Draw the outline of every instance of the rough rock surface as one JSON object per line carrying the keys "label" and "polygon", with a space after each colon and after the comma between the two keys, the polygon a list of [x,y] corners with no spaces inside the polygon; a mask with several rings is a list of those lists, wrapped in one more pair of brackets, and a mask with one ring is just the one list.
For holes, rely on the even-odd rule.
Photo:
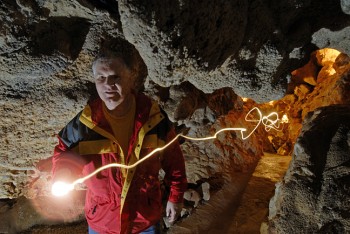
{"label": "rough rock surface", "polygon": [[[258,102],[264,102],[281,98],[287,81],[287,77],[292,69],[299,67],[308,54],[315,48],[312,44],[322,47],[334,45],[343,52],[348,52],[349,46],[347,37],[343,37],[337,32],[349,25],[350,18],[343,12],[338,1],[273,1],[268,4],[258,0],[249,2],[244,0],[231,2],[219,1],[204,2],[198,1],[156,1],[151,4],[143,1],[135,0],[131,1],[121,1],[119,7],[124,36],[141,51],[150,70],[150,79],[163,86],[168,86],[188,81],[197,88],[207,93],[223,87],[231,87],[238,95],[251,98]],[[326,36],[321,33],[316,33],[323,28],[334,31]],[[315,33],[312,42],[309,37]],[[325,45],[328,39],[333,42]]]}
{"label": "rough rock surface", "polygon": [[336,105],[329,106],[317,109],[309,113],[303,123],[302,131],[294,147],[293,157],[291,163],[284,179],[276,187],[275,195],[270,202],[269,226],[270,233],[346,233],[350,232],[350,205],[349,201],[350,189],[350,106]]}
{"label": "rough rock surface", "polygon": [[260,106],[262,110],[274,110],[278,112],[280,116],[286,115],[288,118],[288,123],[285,123],[281,132],[273,132],[270,136],[269,132],[267,137],[271,142],[273,149],[267,148],[268,144],[264,143],[264,151],[273,153],[276,152],[282,155],[290,155],[297,138],[299,136],[304,118],[310,112],[318,108],[336,104],[350,105],[350,58],[345,54],[333,49],[326,48],[315,51],[311,55],[310,61],[301,68],[294,70],[291,74],[291,81],[288,86],[288,92],[284,97],[272,103],[268,103]]}

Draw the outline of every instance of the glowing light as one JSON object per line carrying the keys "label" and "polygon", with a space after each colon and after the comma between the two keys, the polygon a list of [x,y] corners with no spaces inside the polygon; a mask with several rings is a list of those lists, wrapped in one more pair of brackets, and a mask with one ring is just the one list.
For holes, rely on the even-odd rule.
{"label": "glowing light", "polygon": [[268,102],[269,105],[273,105],[274,103],[273,99],[272,101]]}
{"label": "glowing light", "polygon": [[248,98],[244,97],[242,98],[243,102],[247,102],[248,100]]}
{"label": "glowing light", "polygon": [[281,121],[278,117],[278,114],[275,112],[273,112],[266,116],[263,116],[262,119],[262,123],[265,127],[265,129],[267,132],[273,129],[277,131],[278,131],[282,130],[280,128]]}
{"label": "glowing light", "polygon": [[67,194],[72,190],[74,189],[74,183],[72,184],[67,183],[59,181],[58,181],[54,183],[51,188],[51,191],[54,196],[58,196],[59,197],[63,196]]}
{"label": "glowing light", "polygon": [[289,119],[287,115],[285,113],[282,117],[282,118],[281,122],[284,123],[289,123]]}
{"label": "glowing light", "polygon": [[[56,186],[55,184],[60,182],[56,182],[52,187],[52,193],[57,196],[62,196],[73,190],[75,185],[81,183],[95,175],[101,171],[113,167],[117,167],[126,169],[130,169],[135,167],[139,164],[146,160],[156,153],[165,149],[174,142],[180,137],[190,140],[195,141],[201,141],[213,139],[217,139],[217,135],[225,131],[240,131],[242,140],[249,138],[262,123],[265,127],[265,131],[269,131],[272,129],[280,131],[280,125],[282,121],[278,117],[278,115],[275,111],[264,117],[260,111],[256,106],[247,113],[245,117],[245,121],[250,122],[256,123],[255,127],[246,135],[247,129],[245,128],[224,128],[218,131],[212,136],[197,138],[186,136],[182,134],[177,135],[163,147],[157,148],[132,165],[127,165],[115,163],[108,164],[97,169],[90,174],[84,177],[78,179],[71,184],[67,184],[62,182]],[[259,117],[258,119],[254,118],[254,111]]]}

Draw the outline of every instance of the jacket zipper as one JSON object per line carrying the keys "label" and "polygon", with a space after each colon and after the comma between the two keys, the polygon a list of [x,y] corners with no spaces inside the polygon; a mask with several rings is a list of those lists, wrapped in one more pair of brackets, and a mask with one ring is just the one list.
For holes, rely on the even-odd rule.
{"label": "jacket zipper", "polygon": [[97,205],[95,205],[92,211],[92,213],[93,215],[96,211]]}

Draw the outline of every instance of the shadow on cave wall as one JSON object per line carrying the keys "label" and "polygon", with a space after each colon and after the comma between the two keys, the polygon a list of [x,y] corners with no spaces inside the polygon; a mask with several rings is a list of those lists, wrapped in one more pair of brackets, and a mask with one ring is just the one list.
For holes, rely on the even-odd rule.
{"label": "shadow on cave wall", "polygon": [[239,49],[245,34],[245,28],[247,21],[246,14],[247,16],[248,2],[243,0],[235,1],[201,1],[197,0],[193,1],[173,1],[169,0],[161,1],[142,1],[136,0],[130,2],[140,9],[142,19],[150,24],[155,18],[157,27],[171,37],[170,47],[178,49],[184,58],[189,57],[197,59],[197,63],[203,67],[211,70],[222,64],[225,60]]}
{"label": "shadow on cave wall", "polygon": [[95,7],[98,9],[103,10],[107,10],[105,11],[109,12],[110,16],[116,20],[119,21],[120,17],[119,14],[118,1],[112,0],[77,0],[81,5],[88,8],[93,11]]}
{"label": "shadow on cave wall", "polygon": [[90,27],[90,23],[85,19],[74,17],[70,18],[62,17],[54,17],[49,19],[49,21],[40,21],[39,23],[29,26],[29,31],[31,40],[31,51],[34,56],[43,55],[52,55],[56,50],[60,52],[70,59],[75,60],[78,56],[81,50],[86,38],[88,32]]}

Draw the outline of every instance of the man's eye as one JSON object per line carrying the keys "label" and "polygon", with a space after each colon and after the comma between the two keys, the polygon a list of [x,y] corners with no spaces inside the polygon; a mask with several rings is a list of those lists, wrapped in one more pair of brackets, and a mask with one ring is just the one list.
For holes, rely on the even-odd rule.
{"label": "man's eye", "polygon": [[121,79],[120,78],[118,75],[112,75],[109,77],[113,79],[117,82]]}
{"label": "man's eye", "polygon": [[107,77],[103,76],[98,76],[97,75],[96,80],[101,81],[102,81]]}

